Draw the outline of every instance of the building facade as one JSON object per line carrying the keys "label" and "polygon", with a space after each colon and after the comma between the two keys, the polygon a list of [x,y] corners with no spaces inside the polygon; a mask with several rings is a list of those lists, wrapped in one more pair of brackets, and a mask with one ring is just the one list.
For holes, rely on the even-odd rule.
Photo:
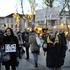
{"label": "building facade", "polygon": [[47,8],[41,9],[36,11],[35,22],[39,24],[42,28],[45,27],[52,28],[56,28],[54,26],[59,24],[60,23],[60,19],[59,15],[61,11],[62,8],[58,7],[57,8],[55,7],[52,8],[48,7]]}
{"label": "building facade", "polygon": [[[13,17],[13,13],[9,15],[4,17],[0,17],[0,29],[4,29],[7,25],[7,27],[11,27],[14,31],[19,30],[23,31],[23,30],[25,27],[25,19],[24,21],[23,16],[24,15],[18,14],[20,17],[19,22],[17,24],[14,18]],[[19,25],[19,26],[18,27],[18,25]]]}

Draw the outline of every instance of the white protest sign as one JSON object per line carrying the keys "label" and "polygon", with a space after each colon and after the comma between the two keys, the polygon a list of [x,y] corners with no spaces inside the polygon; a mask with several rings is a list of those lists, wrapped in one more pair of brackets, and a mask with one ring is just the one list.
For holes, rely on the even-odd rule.
{"label": "white protest sign", "polygon": [[5,52],[16,52],[16,44],[5,44]]}

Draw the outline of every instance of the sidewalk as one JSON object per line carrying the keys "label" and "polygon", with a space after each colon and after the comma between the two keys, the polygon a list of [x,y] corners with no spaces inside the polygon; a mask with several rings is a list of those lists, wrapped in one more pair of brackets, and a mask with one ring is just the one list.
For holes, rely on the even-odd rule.
{"label": "sidewalk", "polygon": [[[33,57],[30,51],[30,59],[28,60],[25,59],[25,55],[24,54],[22,59],[19,59],[20,63],[18,67],[17,66],[17,70],[47,70],[46,63],[46,56],[44,56],[44,53],[41,48],[41,52],[39,56],[39,62],[38,60],[39,64],[39,67],[37,68],[34,67]],[[70,70],[70,52],[68,51],[67,51],[64,65],[62,68],[62,70]],[[2,65],[2,69],[0,70],[5,70],[3,66]]]}

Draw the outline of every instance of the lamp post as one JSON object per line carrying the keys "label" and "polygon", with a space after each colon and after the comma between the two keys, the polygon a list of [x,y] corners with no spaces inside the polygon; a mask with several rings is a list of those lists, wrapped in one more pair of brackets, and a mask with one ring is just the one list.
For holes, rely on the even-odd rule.
{"label": "lamp post", "polygon": [[22,14],[24,14],[23,7],[23,0],[21,0],[21,2]]}

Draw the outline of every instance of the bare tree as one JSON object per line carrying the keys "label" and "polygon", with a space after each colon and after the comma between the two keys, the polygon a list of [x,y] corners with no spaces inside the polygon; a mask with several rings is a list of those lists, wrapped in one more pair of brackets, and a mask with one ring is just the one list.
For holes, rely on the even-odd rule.
{"label": "bare tree", "polygon": [[43,0],[46,5],[50,7],[53,7],[53,4],[54,0]]}
{"label": "bare tree", "polygon": [[28,0],[30,4],[31,7],[31,11],[33,15],[35,12],[35,0]]}
{"label": "bare tree", "polygon": [[21,0],[21,4],[22,14],[24,14],[23,7],[23,0]]}
{"label": "bare tree", "polygon": [[[69,4],[70,0],[64,0],[63,8],[62,9],[60,13],[60,16],[62,16],[66,17],[67,15],[66,16],[65,12],[67,12],[65,9],[67,6],[68,8],[68,13],[69,15],[68,16],[70,17],[70,5]],[[67,17],[66,20],[66,26],[69,34],[69,29],[67,21]],[[64,14],[62,15],[63,12]],[[62,18],[63,17],[61,17],[61,18]]]}
{"label": "bare tree", "polygon": [[32,16],[32,21],[35,22],[35,0],[28,0],[30,4],[31,8]]}

